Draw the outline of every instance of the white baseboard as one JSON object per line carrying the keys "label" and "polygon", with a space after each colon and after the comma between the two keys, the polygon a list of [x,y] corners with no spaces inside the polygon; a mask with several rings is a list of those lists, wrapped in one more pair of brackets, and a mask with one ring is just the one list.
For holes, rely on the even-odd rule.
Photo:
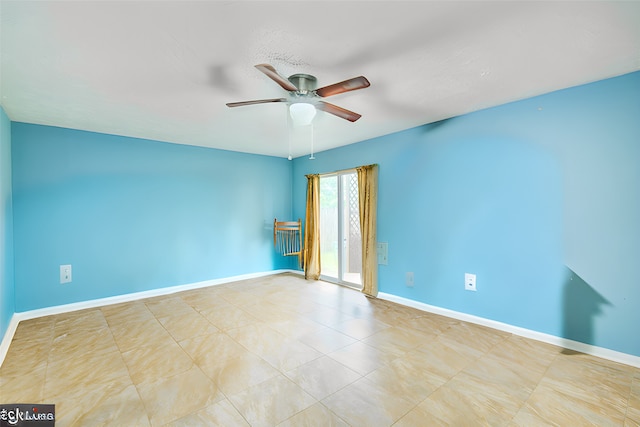
{"label": "white baseboard", "polygon": [[496,321],[419,302],[390,294],[384,293],[379,293],[378,298],[386,300],[428,312],[459,320],[484,326],[554,345],[564,348],[624,364],[640,368],[640,357],[576,341],[519,327]]}
{"label": "white baseboard", "polygon": [[7,329],[0,344],[0,367],[2,364],[8,351],[10,345],[17,328],[19,320],[15,313],[14,313],[11,318]]}
{"label": "white baseboard", "polygon": [[[165,295],[238,281],[285,273],[303,274],[297,270],[282,269],[273,271],[254,273],[204,281],[195,283],[151,290],[80,302],[15,313],[11,318],[10,323],[0,344],[0,367],[3,362],[18,325],[20,321],[46,316],[81,310]],[[488,327],[583,353],[624,364],[640,368],[640,357],[559,337],[476,316],[439,307],[381,292],[377,294],[379,298],[424,311]]]}
{"label": "white baseboard", "polygon": [[46,316],[59,314],[104,306],[154,297],[159,296],[168,295],[180,292],[256,278],[285,273],[291,273],[296,271],[294,270],[283,269],[271,271],[246,274],[176,286],[155,289],[133,293],[55,306],[15,313],[12,316],[10,323],[0,344],[0,367],[3,362],[18,325],[20,321]]}

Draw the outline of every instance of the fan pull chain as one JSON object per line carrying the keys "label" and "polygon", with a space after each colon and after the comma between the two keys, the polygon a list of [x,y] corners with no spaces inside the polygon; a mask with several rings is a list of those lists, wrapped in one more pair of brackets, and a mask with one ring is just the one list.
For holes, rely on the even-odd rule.
{"label": "fan pull chain", "polygon": [[292,159],[291,151],[292,147],[292,120],[290,116],[289,110],[289,106],[287,105],[286,104],[285,112],[287,119],[288,144],[288,160],[291,161]]}
{"label": "fan pull chain", "polygon": [[314,130],[313,123],[312,123],[308,126],[310,126],[311,140],[311,153],[309,159],[311,160],[315,159],[314,154]]}

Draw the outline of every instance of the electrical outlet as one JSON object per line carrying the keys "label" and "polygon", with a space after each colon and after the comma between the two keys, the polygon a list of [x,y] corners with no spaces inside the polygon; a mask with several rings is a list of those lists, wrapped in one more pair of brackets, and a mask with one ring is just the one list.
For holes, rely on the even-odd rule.
{"label": "electrical outlet", "polygon": [[414,285],[414,273],[412,272],[407,272],[406,275],[406,286],[409,287],[413,287]]}
{"label": "electrical outlet", "polygon": [[70,265],[60,265],[60,282],[61,284],[66,283],[70,283],[72,280],[72,266]]}
{"label": "electrical outlet", "polygon": [[476,276],[475,274],[465,273],[465,290],[472,291],[476,291]]}

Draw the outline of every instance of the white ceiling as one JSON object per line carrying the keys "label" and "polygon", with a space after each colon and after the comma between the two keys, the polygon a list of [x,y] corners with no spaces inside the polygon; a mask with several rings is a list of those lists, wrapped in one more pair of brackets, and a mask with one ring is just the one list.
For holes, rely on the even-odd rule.
{"label": "white ceiling", "polygon": [[[290,146],[285,104],[263,104],[230,109],[224,103],[287,96],[285,91],[253,66],[268,62],[284,77],[298,72],[316,75],[319,87],[364,74],[372,84],[369,88],[333,96],[327,101],[363,115],[355,124],[320,111],[314,120],[315,152],[340,146],[500,104],[633,71],[640,70],[640,2],[544,2],[309,1],[287,2],[261,1],[0,1],[1,57],[0,102],[11,120],[79,129],[186,144],[286,157]],[[308,153],[310,143],[294,132],[292,154],[298,156]]]}

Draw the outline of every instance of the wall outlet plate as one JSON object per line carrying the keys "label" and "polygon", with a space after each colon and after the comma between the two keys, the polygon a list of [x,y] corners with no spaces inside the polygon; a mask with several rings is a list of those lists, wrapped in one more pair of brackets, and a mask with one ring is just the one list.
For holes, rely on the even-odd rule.
{"label": "wall outlet plate", "polygon": [[472,291],[476,291],[476,276],[475,274],[465,273],[465,290]]}
{"label": "wall outlet plate", "polygon": [[405,280],[407,288],[408,287],[413,287],[414,285],[414,273],[412,272],[407,272],[405,277],[407,278]]}
{"label": "wall outlet plate", "polygon": [[66,283],[70,283],[72,280],[72,266],[70,265],[60,265],[60,282],[61,284]]}

